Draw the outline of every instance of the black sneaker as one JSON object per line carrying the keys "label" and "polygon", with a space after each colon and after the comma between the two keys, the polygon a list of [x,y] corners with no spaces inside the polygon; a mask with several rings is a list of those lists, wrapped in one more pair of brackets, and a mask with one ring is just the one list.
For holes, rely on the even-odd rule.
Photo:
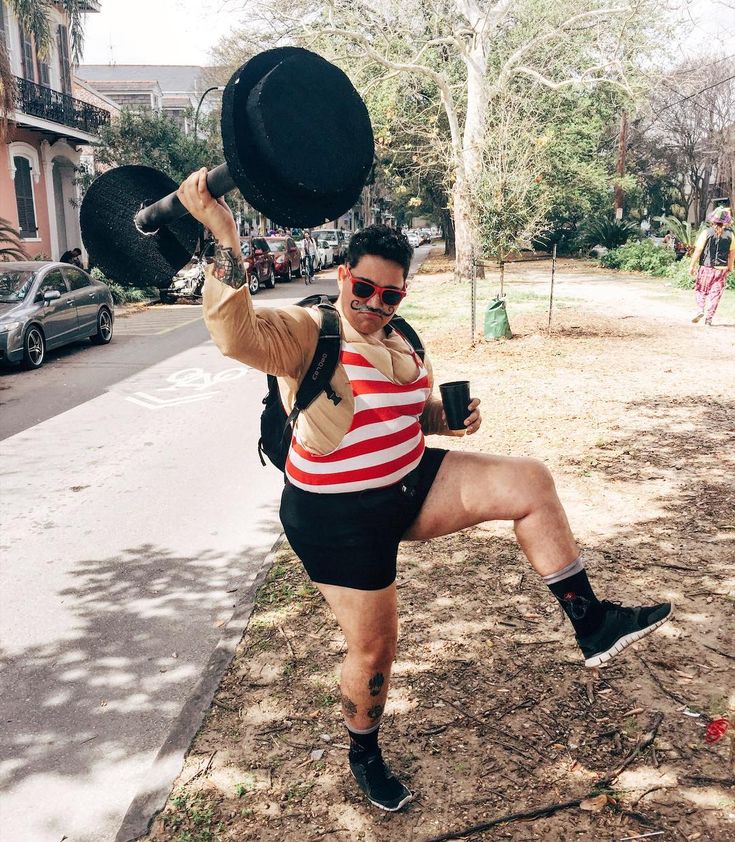
{"label": "black sneaker", "polygon": [[672,616],[673,611],[670,603],[662,603],[654,606],[629,608],[607,601],[600,601],[606,613],[602,625],[594,634],[577,640],[585,658],[585,667],[596,667],[606,662],[630,645],[658,628]]}
{"label": "black sneaker", "polygon": [[413,795],[393,774],[384,761],[379,748],[377,753],[366,753],[361,755],[350,753],[349,760],[351,771],[359,786],[372,804],[386,811],[398,811],[407,803],[413,799]]}

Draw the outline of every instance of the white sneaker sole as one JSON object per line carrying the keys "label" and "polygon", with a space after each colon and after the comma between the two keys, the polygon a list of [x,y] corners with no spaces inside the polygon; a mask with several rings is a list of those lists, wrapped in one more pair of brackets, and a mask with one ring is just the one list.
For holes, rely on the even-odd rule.
{"label": "white sneaker sole", "polygon": [[398,805],[394,807],[388,807],[370,798],[362,789],[354,773],[350,770],[353,777],[358,784],[358,786],[371,804],[387,812],[395,812],[399,810],[414,799],[414,795],[409,790],[406,797],[400,801]]}
{"label": "white sneaker sole", "polygon": [[584,665],[587,669],[600,666],[608,661],[632,644],[656,630],[673,616],[673,605],[668,614],[657,622],[638,631],[624,636],[615,642],[612,647],[585,660]]}

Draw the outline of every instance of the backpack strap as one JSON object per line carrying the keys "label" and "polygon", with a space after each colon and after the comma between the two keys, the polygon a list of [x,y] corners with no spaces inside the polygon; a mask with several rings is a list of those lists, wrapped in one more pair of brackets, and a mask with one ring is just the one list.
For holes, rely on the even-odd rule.
{"label": "backpack strap", "polygon": [[293,408],[287,419],[287,424],[293,424],[299,413],[307,408],[323,390],[328,397],[336,406],[342,399],[331,387],[331,378],[338,363],[341,345],[340,318],[336,309],[329,303],[322,302],[317,305],[321,315],[320,333],[314,355],[297,391]]}
{"label": "backpack strap", "polygon": [[391,320],[390,324],[410,344],[423,363],[425,356],[425,350],[422,342],[419,336],[406,320],[396,314]]}

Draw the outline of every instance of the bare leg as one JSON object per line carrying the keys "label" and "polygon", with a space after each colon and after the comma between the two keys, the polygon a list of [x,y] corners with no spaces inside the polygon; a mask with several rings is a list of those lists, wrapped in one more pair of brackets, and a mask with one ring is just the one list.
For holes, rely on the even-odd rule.
{"label": "bare leg", "polygon": [[512,520],[518,541],[534,569],[542,576],[548,576],[567,566],[578,557],[579,552],[549,470],[536,459],[505,457],[471,453],[449,452],[445,458],[418,517],[404,536],[405,540],[423,540],[451,533],[489,520]]}
{"label": "bare leg", "polygon": [[319,589],[330,606],[346,638],[348,650],[342,666],[340,686],[342,699],[342,708],[346,723],[352,730],[364,731],[378,724],[383,712],[388,692],[392,664],[395,657],[398,624],[395,583],[379,591],[366,591],[316,583]]}

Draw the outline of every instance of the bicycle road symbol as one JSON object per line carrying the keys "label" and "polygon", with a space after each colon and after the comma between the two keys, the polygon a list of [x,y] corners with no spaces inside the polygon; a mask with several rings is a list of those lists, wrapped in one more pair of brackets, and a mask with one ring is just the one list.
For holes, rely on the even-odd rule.
{"label": "bicycle road symbol", "polygon": [[168,397],[160,397],[143,392],[136,392],[125,399],[151,410],[159,409],[207,400],[217,395],[221,390],[214,387],[240,379],[250,370],[248,366],[240,366],[212,374],[201,368],[182,369],[169,375],[165,381],[170,385],[157,388],[155,392],[171,392],[176,393]]}
{"label": "bicycle road symbol", "polygon": [[243,366],[232,368],[212,374],[200,368],[192,368],[180,370],[165,378],[170,385],[156,391],[175,391],[181,389],[189,389],[197,391],[202,391],[221,383],[231,382],[240,378],[247,373],[248,367]]}

